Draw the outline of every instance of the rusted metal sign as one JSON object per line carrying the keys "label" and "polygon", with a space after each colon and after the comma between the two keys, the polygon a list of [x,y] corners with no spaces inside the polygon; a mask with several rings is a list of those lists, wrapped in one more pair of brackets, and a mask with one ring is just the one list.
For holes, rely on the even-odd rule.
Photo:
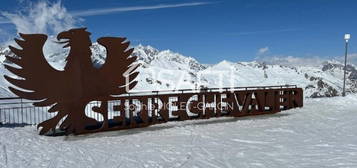
{"label": "rusted metal sign", "polygon": [[[64,47],[70,47],[70,52],[66,59],[66,65],[62,71],[52,68],[46,60],[42,50],[47,38],[45,34],[19,34],[22,39],[14,39],[21,49],[10,46],[11,51],[18,57],[5,56],[7,59],[21,68],[5,65],[6,69],[20,77],[16,79],[4,75],[6,80],[18,88],[8,87],[13,93],[23,98],[36,101],[33,106],[50,106],[49,113],[57,113],[56,116],[39,124],[41,128],[40,134],[44,134],[57,127],[69,134],[76,134],[141,127],[173,120],[183,120],[199,118],[207,118],[225,116],[231,116],[235,117],[279,112],[282,109],[287,109],[303,106],[303,89],[295,88],[263,89],[242,91],[234,90],[222,92],[211,92],[203,91],[196,93],[183,93],[156,95],[117,97],[126,93],[137,84],[136,78],[139,72],[134,72],[138,66],[135,62],[137,57],[131,56],[133,49],[128,49],[129,42],[125,42],[126,38],[114,37],[101,37],[96,41],[107,49],[107,55],[105,63],[99,68],[95,68],[92,63],[90,46],[91,46],[90,34],[84,27],[59,33],[57,38]],[[85,115],[85,106],[92,101],[101,101],[101,106],[93,107],[92,111],[101,114],[104,120],[100,122]],[[120,104],[108,108],[108,101],[116,101]],[[119,114],[110,120],[107,114],[112,111]],[[171,98],[177,99],[171,102]]]}
{"label": "rusted metal sign", "polygon": [[115,114],[109,123],[106,115],[101,124],[91,128],[93,130],[87,130],[87,132],[93,132],[107,130],[116,130],[143,127],[155,124],[164,123],[170,121],[179,121],[195,119],[206,119],[225,116],[238,117],[253,115],[268,114],[276,113],[280,111],[303,106],[303,91],[299,88],[278,88],[274,89],[237,90],[233,89],[225,91],[206,91],[187,93],[176,93],[156,95],[132,96],[124,96],[110,101],[111,106],[108,106],[108,102],[102,102],[100,106],[96,106],[91,109],[102,114],[106,114],[110,111]]}

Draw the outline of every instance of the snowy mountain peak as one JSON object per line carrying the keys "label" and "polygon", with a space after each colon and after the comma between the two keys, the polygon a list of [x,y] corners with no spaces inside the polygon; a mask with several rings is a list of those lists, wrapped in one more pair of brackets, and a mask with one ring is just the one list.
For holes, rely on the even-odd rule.
{"label": "snowy mountain peak", "polygon": [[14,56],[14,55],[10,50],[8,47],[0,47],[0,63],[3,64],[1,63],[6,63],[6,58],[5,57],[6,55],[10,56]]}
{"label": "snowy mountain peak", "polygon": [[160,51],[155,48],[149,45],[143,46],[145,45],[140,44],[134,48],[137,50],[142,50],[146,52],[144,53],[150,54],[151,52],[151,55],[159,52]]}
{"label": "snowy mountain peak", "polygon": [[135,56],[137,56],[139,60],[140,60],[148,64],[154,59],[155,59],[155,57],[159,52],[158,50],[150,46],[144,46],[140,44],[138,46],[134,47],[134,51],[132,55]]}
{"label": "snowy mountain peak", "polygon": [[211,66],[207,69],[223,70],[230,70],[228,69],[233,68],[238,64],[225,60],[222,61],[217,64]]}
{"label": "snowy mountain peak", "polygon": [[153,46],[148,46],[138,45],[138,46],[134,48],[133,56],[137,56],[139,60],[148,65],[165,67],[169,69],[186,69],[190,71],[197,71],[205,69],[205,66],[201,64],[193,58],[184,56],[178,53],[172,52],[171,50],[167,50],[159,51],[159,50],[152,47]]}

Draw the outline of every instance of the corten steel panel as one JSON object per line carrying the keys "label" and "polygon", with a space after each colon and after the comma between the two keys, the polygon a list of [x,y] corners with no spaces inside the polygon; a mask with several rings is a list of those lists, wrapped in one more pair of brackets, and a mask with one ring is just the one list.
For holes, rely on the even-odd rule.
{"label": "corten steel panel", "polygon": [[[42,52],[43,46],[47,39],[45,34],[19,34],[22,39],[14,39],[21,49],[10,46],[11,51],[18,57],[5,56],[9,61],[21,67],[20,69],[5,65],[8,70],[20,77],[16,79],[6,76],[5,79],[20,89],[8,87],[13,93],[23,98],[36,101],[33,105],[41,107],[50,106],[49,113],[58,112],[54,117],[39,124],[41,128],[40,134],[44,134],[57,127],[61,119],[65,119],[58,127],[67,134],[76,134],[143,127],[175,120],[206,119],[214,117],[228,116],[237,117],[243,116],[274,113],[284,110],[303,106],[303,91],[299,88],[285,88],[246,90],[226,90],[222,92],[205,90],[195,93],[177,93],[112,97],[125,94],[137,84],[135,79],[139,73],[134,71],[138,67],[135,63],[136,57],[130,56],[134,49],[128,49],[129,42],[125,42],[125,38],[109,37],[98,38],[97,42],[105,47],[107,51],[106,63],[98,69],[92,65],[90,45],[91,47],[90,33],[84,28],[67,30],[57,35],[57,40],[67,40],[58,42],[64,44],[64,48],[70,47],[70,52],[66,59],[67,62],[63,71],[56,70],[48,64]],[[104,120],[100,122],[92,118],[86,117],[85,108],[90,101],[100,101],[102,105],[93,107],[92,111],[102,115]],[[112,109],[119,113],[111,119],[108,118],[108,109]],[[108,101],[117,101],[121,103],[110,106]],[[175,106],[178,110],[171,110],[168,106]],[[175,101],[169,100],[176,97]]]}
{"label": "corten steel panel", "polygon": [[[47,40],[47,36],[43,34],[19,34],[22,39],[15,39],[16,43],[23,49],[18,49],[10,46],[11,51],[16,54],[17,58],[6,56],[8,60],[21,67],[20,69],[5,65],[8,70],[23,79],[16,79],[6,76],[5,79],[14,85],[24,90],[16,89],[12,87],[9,88],[13,93],[25,99],[36,100],[35,106],[53,106],[48,112],[59,112],[55,117],[37,125],[42,128],[39,134],[43,134],[55,127],[62,118],[67,117],[60,127],[68,133],[79,133],[85,130],[86,125],[95,125],[97,121],[85,115],[85,107],[90,101],[97,100],[105,100],[115,95],[126,93],[125,85],[132,89],[138,82],[133,81],[138,74],[138,72],[131,73],[136,69],[131,68],[132,63],[136,61],[136,57],[129,57],[133,50],[128,48],[130,42],[124,42],[126,38],[108,37],[98,38],[97,42],[105,47],[107,51],[107,56],[105,64],[101,67],[97,69],[92,64],[90,47],[92,43],[90,39],[90,33],[84,28],[80,28],[58,33],[57,40],[67,40],[59,43],[65,44],[64,47],[70,47],[70,52],[66,59],[67,62],[63,71],[56,70],[47,63],[42,51],[44,44]],[[127,82],[123,76],[124,73],[130,74],[129,79],[132,82]]]}

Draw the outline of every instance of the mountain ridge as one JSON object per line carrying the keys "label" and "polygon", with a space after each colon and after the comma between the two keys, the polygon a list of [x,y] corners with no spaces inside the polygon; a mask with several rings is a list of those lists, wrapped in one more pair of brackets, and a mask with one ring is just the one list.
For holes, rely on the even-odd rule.
{"label": "mountain ridge", "polygon": [[[138,56],[137,62],[142,65],[138,70],[140,73],[137,79],[139,83],[133,90],[138,91],[166,90],[183,89],[192,89],[212,87],[236,87],[291,84],[303,88],[305,97],[327,97],[338,96],[342,94],[343,72],[343,64],[335,60],[327,61],[320,65],[310,66],[312,65],[301,66],[273,64],[259,61],[243,62],[232,62],[224,60],[216,64],[209,65],[200,63],[192,57],[188,57],[174,52],[170,50],[159,50],[151,46],[138,45],[134,47],[134,51],[131,56]],[[106,51],[105,48],[97,43],[93,43],[91,47],[92,53],[92,59],[94,66],[99,67],[105,62]],[[347,66],[347,92],[357,92],[357,67],[351,64]],[[52,54],[46,57],[49,63],[54,67],[58,69],[63,69],[68,50],[64,50],[64,52]],[[12,64],[5,59],[5,55],[15,56],[8,48],[1,47],[0,50],[0,64]],[[7,89],[8,83],[2,78],[0,81],[1,86],[0,91],[1,97],[13,95]],[[2,76],[9,73],[1,65],[0,72]]]}

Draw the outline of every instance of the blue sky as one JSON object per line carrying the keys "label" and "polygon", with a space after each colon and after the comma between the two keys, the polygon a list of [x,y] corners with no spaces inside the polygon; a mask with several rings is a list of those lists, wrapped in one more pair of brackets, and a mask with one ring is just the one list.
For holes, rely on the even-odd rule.
{"label": "blue sky", "polygon": [[[179,0],[105,0],[98,1],[80,0],[75,1],[67,0],[62,0],[61,4],[77,21],[74,25],[87,27],[92,33],[92,41],[101,36],[125,36],[135,45],[139,44],[150,45],[159,49],[169,49],[187,56],[191,56],[203,63],[216,63],[222,60],[237,61],[251,61],[257,57],[284,56],[291,56],[307,58],[312,57],[331,58],[343,55],[344,51],[344,45],[343,34],[347,32],[353,34],[350,43],[350,53],[357,52],[355,45],[354,33],[357,41],[357,1],[353,0],[234,0],[230,1],[216,0],[199,0],[195,1]],[[2,0],[0,10],[12,13],[22,10],[26,10],[27,1]],[[1,18],[0,23],[0,29],[6,32],[15,34],[16,30],[14,25],[7,22],[6,18]]]}

